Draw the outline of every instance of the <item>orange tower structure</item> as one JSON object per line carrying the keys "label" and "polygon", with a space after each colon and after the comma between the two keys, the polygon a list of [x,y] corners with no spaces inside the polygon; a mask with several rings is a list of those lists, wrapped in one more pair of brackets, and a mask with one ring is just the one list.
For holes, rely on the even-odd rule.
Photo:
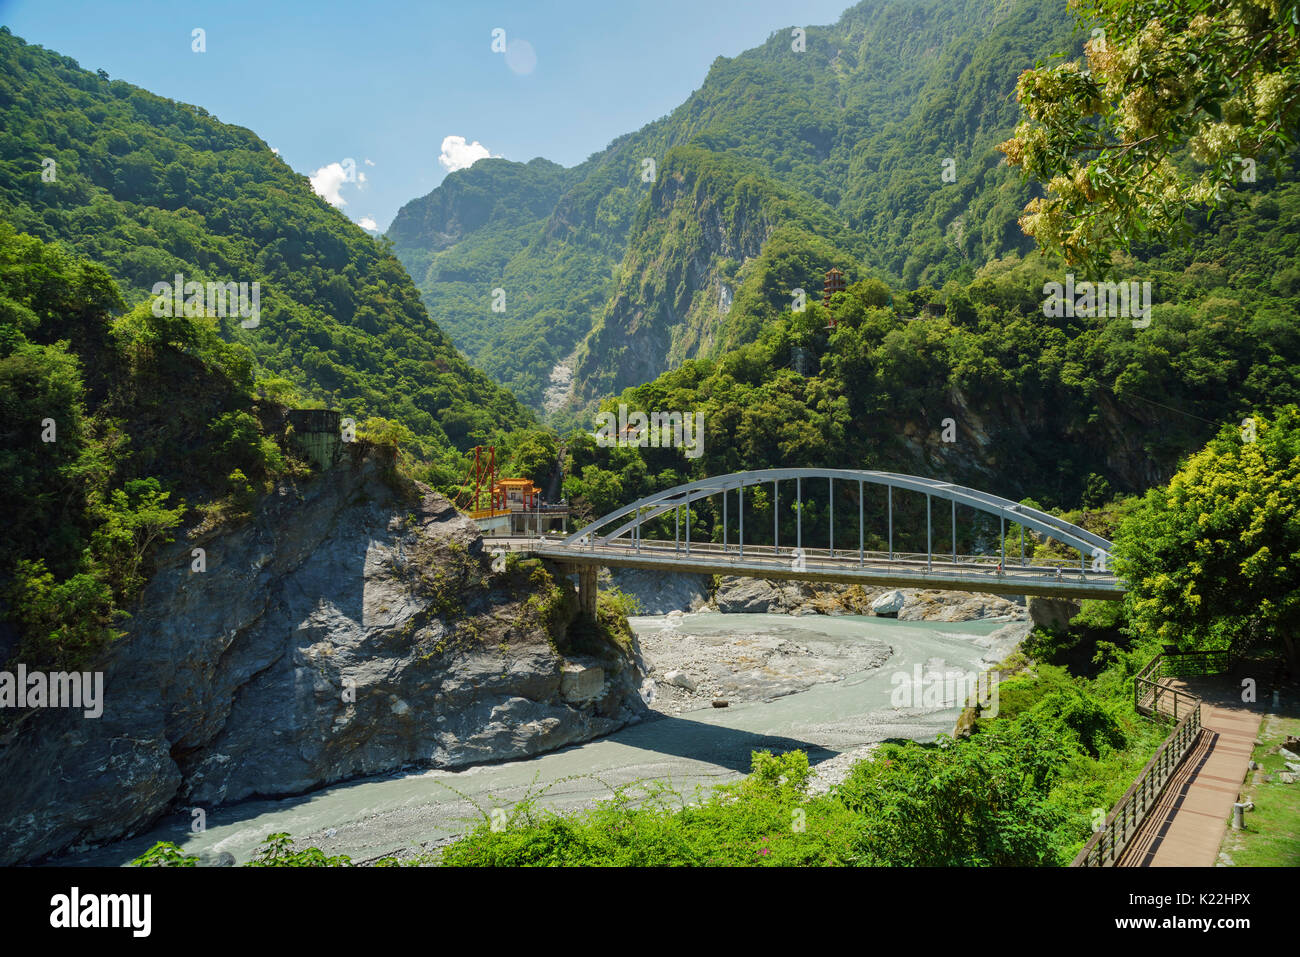
{"label": "orange tower structure", "polygon": [[833,267],[825,273],[823,295],[823,306],[829,314],[827,329],[834,329],[837,324],[831,309],[831,299],[834,294],[845,290],[846,282],[842,273],[837,269]]}

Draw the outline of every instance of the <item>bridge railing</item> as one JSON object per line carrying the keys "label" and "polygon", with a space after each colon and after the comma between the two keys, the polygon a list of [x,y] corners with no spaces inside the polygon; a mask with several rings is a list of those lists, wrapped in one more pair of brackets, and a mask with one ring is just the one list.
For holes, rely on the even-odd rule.
{"label": "bridge railing", "polygon": [[1166,685],[1164,678],[1220,674],[1230,670],[1234,657],[1226,650],[1181,652],[1171,648],[1153,657],[1134,678],[1134,708],[1143,715],[1171,717],[1177,724],[1106,820],[1105,824],[1083,847],[1070,866],[1112,866],[1116,864],[1169,780],[1198,739],[1201,728],[1201,700],[1199,696]]}
{"label": "bridge railing", "polygon": [[[677,542],[648,538],[636,542],[624,539],[597,545],[593,542],[563,546],[568,550],[597,554],[647,553],[685,558],[689,555],[705,555],[735,563],[765,560],[786,566],[796,558],[796,546],[781,546],[774,551],[771,545],[746,545],[743,552],[738,545],[723,545],[718,542]],[[915,566],[919,564],[932,564],[937,567],[970,566],[995,569],[1003,561],[995,555],[975,555],[959,554],[955,563],[951,554],[916,551],[879,551],[851,549],[823,549],[819,547],[800,547],[803,559],[826,559],[841,564],[857,559],[863,563]],[[1037,559],[1006,559],[1005,570],[1058,571],[1113,579],[1114,571],[1094,571],[1071,559],[1047,558]]]}
{"label": "bridge railing", "polygon": [[1167,784],[1199,737],[1201,729],[1201,712],[1198,698],[1196,707],[1189,708],[1129,789],[1116,805],[1102,826],[1083,847],[1070,866],[1078,867],[1114,866],[1119,860]]}
{"label": "bridge railing", "polygon": [[[936,564],[972,564],[993,567],[1004,561],[996,554],[974,554],[960,553],[954,558],[951,552],[912,552],[863,549],[860,553],[855,547],[835,548],[781,545],[774,554],[771,545],[750,543],[743,547],[744,556],[793,556],[796,548],[800,549],[805,557],[818,557],[843,560],[861,557],[866,561],[889,561],[924,562],[929,558]],[[657,539],[642,539],[639,544],[641,550],[652,549],[685,555],[697,552],[739,557],[743,552],[738,544],[694,541],[688,543]],[[1052,556],[1037,559],[1027,556],[1022,560],[1018,556],[1006,558],[1006,568],[1021,567],[1057,568],[1081,570],[1080,560]],[[630,539],[621,539],[599,545],[589,542],[576,547],[588,550],[605,549],[638,549],[638,544]]]}
{"label": "bridge railing", "polygon": [[688,548],[683,542],[651,539],[634,542],[628,540],[599,544],[591,542],[561,545],[563,552],[624,556],[632,554],[652,560],[663,559],[667,565],[671,560],[698,559],[753,571],[764,567],[784,571],[801,559],[798,570],[831,572],[842,571],[846,568],[869,566],[875,572],[896,572],[911,575],[926,571],[937,581],[987,581],[993,577],[1013,580],[1017,578],[1078,583],[1110,584],[1116,581],[1113,572],[1085,569],[1070,562],[1009,562],[999,570],[999,556],[959,555],[955,564],[951,555],[874,551],[859,552],[853,549],[803,548],[797,557],[794,547],[782,546],[775,552],[770,545],[746,545],[742,553],[738,545],[692,542]]}

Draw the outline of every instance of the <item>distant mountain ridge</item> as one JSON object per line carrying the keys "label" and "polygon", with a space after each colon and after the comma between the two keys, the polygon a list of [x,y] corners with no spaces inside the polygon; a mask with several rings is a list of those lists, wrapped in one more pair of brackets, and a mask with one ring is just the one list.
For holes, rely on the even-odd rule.
{"label": "distant mountain ridge", "polygon": [[[700,88],[669,115],[625,136],[569,171],[537,159],[527,164],[488,159],[451,175],[433,192],[402,207],[388,234],[431,312],[473,361],[538,408],[553,365],[572,355],[577,406],[647,380],[683,361],[752,340],[761,324],[789,305],[792,288],[819,287],[821,270],[837,264],[855,280],[874,274],[907,287],[970,278],[983,262],[1031,247],[1015,223],[1031,192],[994,148],[1012,130],[1018,113],[1012,90],[1018,73],[1058,50],[1080,45],[1071,16],[1059,0],[864,0],[829,27],[807,27],[801,53],[790,28],[775,31],[763,46],[714,62]],[[477,214],[482,193],[510,197],[467,232],[456,226]],[[505,290],[506,312],[491,313],[491,290]],[[539,214],[557,184],[562,192],[549,214]],[[744,222],[720,223],[720,214],[742,216]],[[521,184],[536,183],[526,205]]]}

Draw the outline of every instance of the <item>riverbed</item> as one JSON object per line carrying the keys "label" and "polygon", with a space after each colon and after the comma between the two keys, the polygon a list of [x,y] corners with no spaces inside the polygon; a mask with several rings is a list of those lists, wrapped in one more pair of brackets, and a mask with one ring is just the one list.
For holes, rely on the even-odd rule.
{"label": "riverbed", "polygon": [[[420,769],[355,780],[292,798],[250,801],[204,811],[204,829],[195,834],[192,813],[170,814],[144,835],[62,857],[56,864],[123,866],[158,841],[172,841],[208,862],[246,862],[269,833],[290,832],[300,846],[311,846],[361,862],[390,854],[407,857],[450,842],[501,808],[507,814],[530,794],[544,807],[562,810],[593,806],[619,786],[647,780],[667,781],[688,801],[698,789],[736,779],[749,770],[752,751],[803,749],[817,769],[816,788],[829,787],[877,743],[894,737],[925,741],[952,731],[960,706],[924,702],[920,694],[898,694],[918,673],[977,672],[1003,657],[1024,630],[998,621],[903,622],[877,617],[700,613],[631,619],[651,671],[642,693],[652,709],[646,719],[603,738],[527,759],[454,770]],[[671,671],[685,675],[693,690],[664,680]]]}

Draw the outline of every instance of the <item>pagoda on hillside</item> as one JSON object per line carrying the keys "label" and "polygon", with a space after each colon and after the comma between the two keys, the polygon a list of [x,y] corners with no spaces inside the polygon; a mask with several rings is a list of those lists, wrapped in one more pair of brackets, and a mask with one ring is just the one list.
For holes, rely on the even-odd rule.
{"label": "pagoda on hillside", "polygon": [[837,324],[831,309],[831,299],[833,295],[846,289],[846,283],[843,273],[833,267],[824,275],[823,300],[823,306],[828,314],[828,320],[827,329],[834,329]]}

